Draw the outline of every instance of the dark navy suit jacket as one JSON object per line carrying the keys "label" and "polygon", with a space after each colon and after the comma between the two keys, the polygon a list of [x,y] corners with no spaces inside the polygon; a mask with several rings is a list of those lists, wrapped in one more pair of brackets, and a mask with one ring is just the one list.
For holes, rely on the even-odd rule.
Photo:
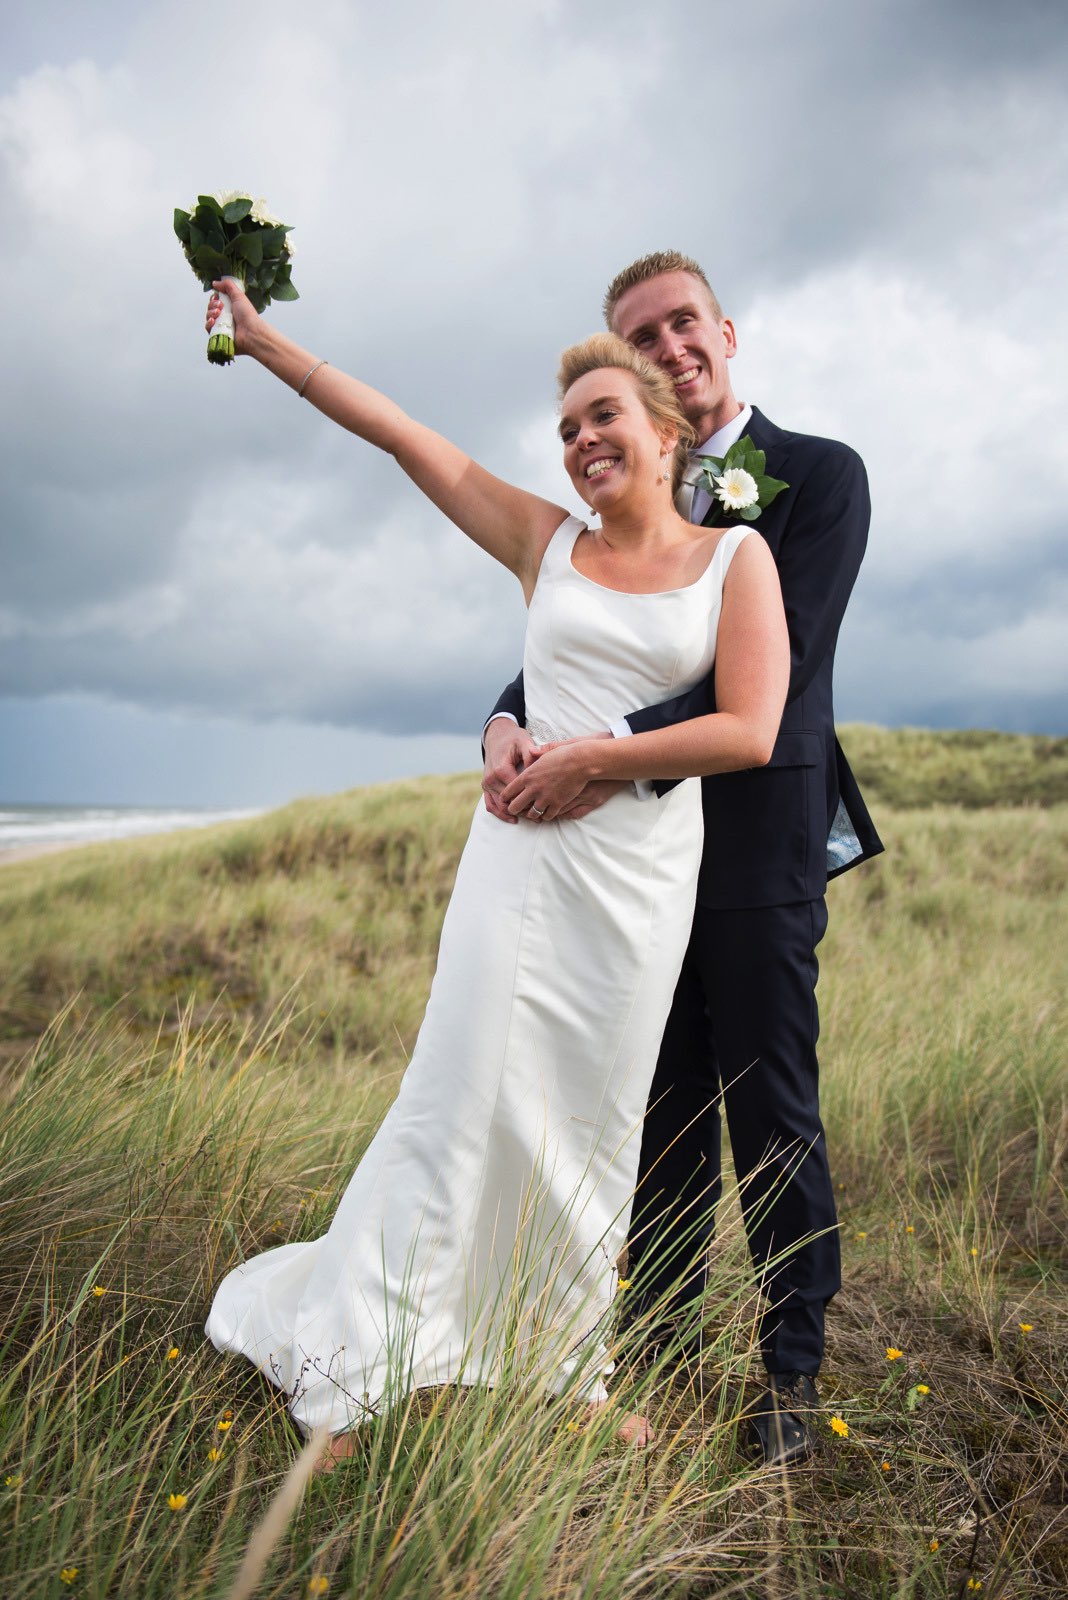
{"label": "dark navy suit jacket", "polygon": [[[769,545],[778,567],[791,645],[791,677],[782,725],[768,766],[701,779],[706,841],[698,885],[698,902],[714,910],[781,905],[816,899],[823,894],[828,879],[884,849],[834,731],[832,675],[838,632],[864,554],[870,519],[870,496],[861,457],[843,443],[781,430],[754,408],[745,432],[766,454],[766,471],[789,484],[754,524]],[[716,711],[714,672],[684,694],[629,714],[626,719],[635,733],[659,728]],[[525,720],[522,673],[503,693],[494,710]],[[704,519],[709,526],[724,518],[714,507]],[[673,780],[655,785],[660,795],[673,786]]]}

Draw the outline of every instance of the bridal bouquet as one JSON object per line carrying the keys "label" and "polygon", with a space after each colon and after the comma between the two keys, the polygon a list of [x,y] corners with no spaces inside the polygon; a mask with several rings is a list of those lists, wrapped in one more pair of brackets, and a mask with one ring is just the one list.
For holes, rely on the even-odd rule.
{"label": "bridal bouquet", "polygon": [[[189,264],[205,289],[211,289],[213,281],[227,275],[239,280],[255,309],[261,313],[272,300],[291,301],[300,298],[290,279],[293,248],[288,237],[291,228],[269,212],[264,201],[240,191],[200,195],[192,212],[174,210],[174,229]],[[224,305],[208,338],[208,361],[222,365],[234,360],[234,324],[229,296],[220,293]]]}
{"label": "bridal bouquet", "polygon": [[714,502],[735,517],[746,522],[755,521],[766,508],[789,484],[765,474],[766,453],[757,448],[746,434],[731,446],[724,457],[700,456],[703,467],[704,485]]}

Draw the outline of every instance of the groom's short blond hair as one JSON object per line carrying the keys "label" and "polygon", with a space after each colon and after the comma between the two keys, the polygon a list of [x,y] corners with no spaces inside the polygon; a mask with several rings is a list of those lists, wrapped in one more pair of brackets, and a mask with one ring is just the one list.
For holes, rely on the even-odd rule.
{"label": "groom's short blond hair", "polygon": [[618,302],[625,293],[637,285],[668,272],[683,271],[695,277],[705,286],[716,321],[723,321],[724,314],[717,297],[712,289],[702,268],[694,259],[672,250],[651,253],[635,261],[618,273],[609,286],[604,298],[603,311],[607,326],[616,332],[614,317]]}

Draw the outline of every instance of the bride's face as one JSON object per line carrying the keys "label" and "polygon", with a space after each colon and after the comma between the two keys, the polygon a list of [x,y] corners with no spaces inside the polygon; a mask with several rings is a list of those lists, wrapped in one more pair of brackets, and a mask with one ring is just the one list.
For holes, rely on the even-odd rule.
{"label": "bride's face", "polygon": [[564,445],[564,465],[579,495],[593,510],[602,511],[625,502],[636,494],[648,495],[662,476],[666,445],[645,406],[635,376],[621,368],[607,367],[582,375],[564,396],[559,432]]}

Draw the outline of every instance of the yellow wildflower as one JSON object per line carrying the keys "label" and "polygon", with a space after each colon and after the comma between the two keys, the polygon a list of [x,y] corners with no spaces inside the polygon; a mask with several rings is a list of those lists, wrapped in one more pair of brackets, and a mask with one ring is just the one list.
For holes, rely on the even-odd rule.
{"label": "yellow wildflower", "polygon": [[167,1361],[170,1362],[177,1360],[179,1358],[180,1352],[179,1347],[173,1346],[168,1349],[166,1356]]}
{"label": "yellow wildflower", "polygon": [[17,1488],[22,1484],[23,1478],[21,1473],[13,1473],[5,1476],[5,1486],[9,1488]]}
{"label": "yellow wildflower", "polygon": [[179,1493],[170,1493],[168,1499],[168,1505],[171,1510],[175,1512],[183,1510],[187,1504],[187,1496]]}
{"label": "yellow wildflower", "polygon": [[617,1287],[621,1292],[631,1288],[633,1280],[629,1278],[619,1278]]}
{"label": "yellow wildflower", "polygon": [[59,1575],[61,1581],[66,1585],[72,1585],[78,1574],[78,1567],[62,1567]]}
{"label": "yellow wildflower", "polygon": [[929,1543],[929,1549],[932,1553],[938,1550],[940,1542],[937,1538],[932,1538]]}
{"label": "yellow wildflower", "polygon": [[1020,1322],[1018,1325],[1021,1332],[1027,1334],[1033,1331],[1033,1324]]}
{"label": "yellow wildflower", "polygon": [[896,1347],[891,1346],[886,1348],[886,1356],[887,1360],[892,1362],[902,1357],[904,1353],[902,1350]]}
{"label": "yellow wildflower", "polygon": [[582,1429],[581,1424],[574,1420],[569,1420],[566,1425],[566,1430],[570,1433],[581,1433]]}
{"label": "yellow wildflower", "polygon": [[910,1235],[914,1234],[915,1230],[914,1225],[906,1225],[905,1230],[906,1234]]}
{"label": "yellow wildflower", "polygon": [[970,1252],[971,1257],[974,1258],[978,1257],[979,1252],[977,1247],[971,1247]]}
{"label": "yellow wildflower", "polygon": [[885,1473],[889,1473],[891,1470],[891,1465],[889,1461],[884,1460],[881,1464],[881,1470]]}
{"label": "yellow wildflower", "polygon": [[211,1462],[217,1462],[221,1457],[222,1453],[218,1448],[213,1446],[207,1451],[207,1459]]}
{"label": "yellow wildflower", "polygon": [[868,1236],[867,1231],[860,1231],[856,1233],[855,1238],[858,1241],[864,1241]]}
{"label": "yellow wildflower", "polygon": [[981,1590],[983,1586],[982,1581],[977,1579],[969,1578],[967,1585],[968,1590],[973,1591]]}
{"label": "yellow wildflower", "polygon": [[105,1287],[99,1284],[93,1286],[92,1293],[93,1297],[100,1298],[104,1296],[107,1291]]}
{"label": "yellow wildflower", "polygon": [[232,1419],[228,1417],[224,1417],[217,1424],[218,1431],[224,1432],[228,1430],[232,1427]]}
{"label": "yellow wildflower", "polygon": [[839,1416],[835,1415],[830,1419],[830,1425],[833,1432],[840,1437],[844,1438],[848,1436],[849,1430],[847,1423]]}
{"label": "yellow wildflower", "polygon": [[324,1595],[328,1592],[329,1586],[329,1581],[327,1577],[322,1575],[317,1575],[310,1578],[308,1584],[308,1594],[313,1596]]}
{"label": "yellow wildflower", "polygon": [[921,1395],[927,1395],[930,1393],[930,1389],[928,1385],[922,1383],[916,1384],[916,1392]]}

